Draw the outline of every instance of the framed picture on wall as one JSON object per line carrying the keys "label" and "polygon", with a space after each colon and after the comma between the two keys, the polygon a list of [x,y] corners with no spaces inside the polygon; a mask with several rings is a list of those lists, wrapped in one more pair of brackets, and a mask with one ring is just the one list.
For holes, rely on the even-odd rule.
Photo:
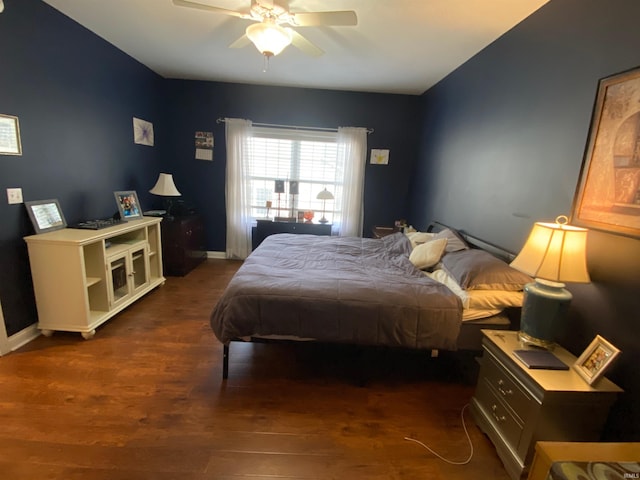
{"label": "framed picture on wall", "polygon": [[22,155],[22,149],[20,136],[19,121],[18,117],[10,115],[0,114],[0,155]]}
{"label": "framed picture on wall", "polygon": [[571,223],[590,228],[636,237],[640,237],[640,135],[640,67],[632,70],[604,78],[599,81],[588,140],[574,201]]}
{"label": "framed picture on wall", "polygon": [[39,234],[66,228],[67,224],[59,203],[57,199],[47,199],[49,200],[32,201],[24,202],[26,208],[36,234]]}
{"label": "framed picture on wall", "polygon": [[122,220],[128,220],[139,219],[143,217],[142,209],[138,200],[136,191],[116,191],[114,194],[120,215]]}

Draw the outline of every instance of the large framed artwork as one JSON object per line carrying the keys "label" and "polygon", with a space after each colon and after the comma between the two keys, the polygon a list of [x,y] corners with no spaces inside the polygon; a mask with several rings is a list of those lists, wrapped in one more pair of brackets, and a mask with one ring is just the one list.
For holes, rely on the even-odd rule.
{"label": "large framed artwork", "polygon": [[587,146],[574,201],[571,224],[640,238],[640,67],[632,70],[606,77],[599,81]]}

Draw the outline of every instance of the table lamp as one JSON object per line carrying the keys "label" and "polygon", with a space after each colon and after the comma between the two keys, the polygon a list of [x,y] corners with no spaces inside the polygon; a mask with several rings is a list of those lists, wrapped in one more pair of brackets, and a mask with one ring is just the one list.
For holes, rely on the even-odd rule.
{"label": "table lamp", "polygon": [[153,188],[149,192],[155,195],[166,197],[164,198],[168,217],[171,218],[171,206],[172,202],[170,197],[182,196],[176,187],[173,180],[172,174],[160,173],[157,181]]}
{"label": "table lamp", "polygon": [[586,262],[586,249],[587,229],[567,225],[568,220],[567,216],[558,216],[555,223],[535,223],[523,248],[511,264],[512,267],[535,278],[535,282],[525,285],[519,339],[525,344],[552,350],[557,339],[564,329],[565,317],[573,295],[565,287],[564,282],[590,283]]}
{"label": "table lamp", "polygon": [[320,192],[319,192],[316,198],[322,200],[323,202],[323,213],[322,218],[318,221],[323,224],[328,223],[328,221],[325,216],[325,212],[326,200],[333,200],[334,198],[333,194],[326,189],[326,187]]}

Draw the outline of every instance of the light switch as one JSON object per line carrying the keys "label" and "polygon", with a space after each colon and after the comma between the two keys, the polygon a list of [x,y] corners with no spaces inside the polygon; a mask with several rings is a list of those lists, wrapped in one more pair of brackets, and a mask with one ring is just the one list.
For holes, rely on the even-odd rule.
{"label": "light switch", "polygon": [[20,188],[7,188],[7,193],[8,203],[11,204],[18,204],[23,203],[22,189]]}

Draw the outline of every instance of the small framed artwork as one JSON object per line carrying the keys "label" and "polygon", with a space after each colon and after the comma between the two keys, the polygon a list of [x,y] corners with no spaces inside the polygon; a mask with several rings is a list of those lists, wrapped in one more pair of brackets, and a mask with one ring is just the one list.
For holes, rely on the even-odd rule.
{"label": "small framed artwork", "polygon": [[154,146],[154,132],[152,123],[135,117],[133,118],[134,143],[137,144],[149,146]]}
{"label": "small framed artwork", "polygon": [[574,363],[573,367],[584,380],[591,385],[599,378],[610,365],[615,358],[620,354],[620,350],[615,347],[605,339],[598,334],[591,343]]}
{"label": "small framed artwork", "polygon": [[388,165],[389,161],[389,149],[371,149],[370,164]]}
{"label": "small framed artwork", "polygon": [[121,219],[125,221],[142,218],[143,214],[138,199],[136,191],[116,191],[114,194],[120,215]]}
{"label": "small framed artwork", "polygon": [[46,200],[25,202],[25,206],[36,233],[39,234],[66,228],[67,224],[60,206],[57,199],[50,199]]}
{"label": "small framed artwork", "polygon": [[0,155],[22,155],[21,141],[20,136],[19,122],[18,117],[4,114],[0,114]]}

